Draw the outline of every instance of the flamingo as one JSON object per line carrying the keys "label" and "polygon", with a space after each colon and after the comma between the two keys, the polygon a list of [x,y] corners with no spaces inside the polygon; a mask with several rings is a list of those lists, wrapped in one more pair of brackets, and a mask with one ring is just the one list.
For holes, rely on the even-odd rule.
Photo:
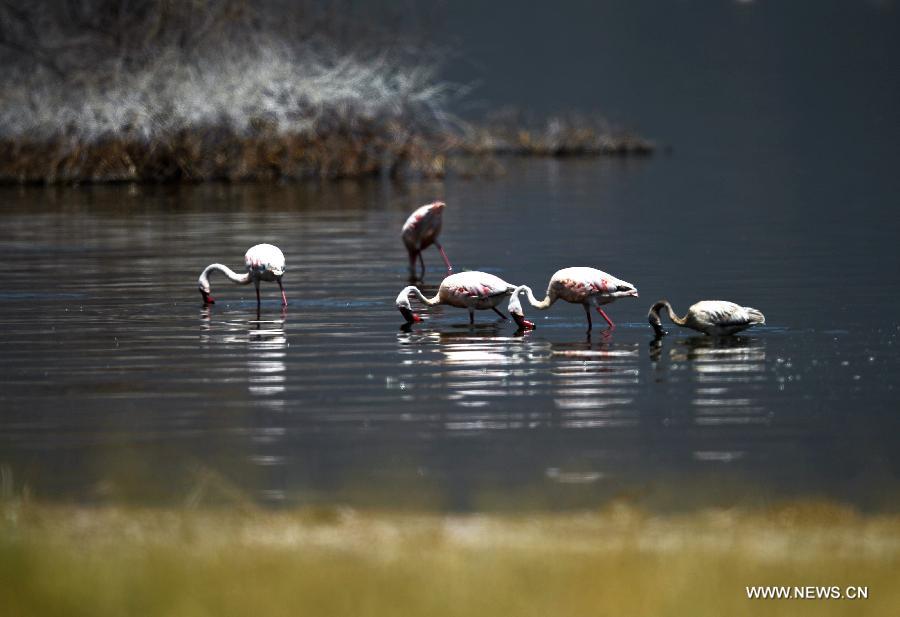
{"label": "flamingo", "polygon": [[276,246],[269,244],[259,244],[249,248],[244,257],[247,272],[241,276],[226,266],[218,263],[211,264],[204,269],[199,278],[199,290],[203,298],[204,304],[212,304],[216,301],[210,294],[209,275],[215,271],[219,271],[234,283],[245,284],[254,283],[256,288],[257,306],[260,307],[260,281],[276,281],[281,291],[282,299],[282,306],[287,306],[286,296],[281,280],[285,270],[285,259],[281,250]]}
{"label": "flamingo", "polygon": [[592,329],[591,307],[595,307],[611,328],[616,327],[601,307],[623,297],[638,297],[638,291],[633,285],[597,269],[588,267],[570,267],[559,270],[552,276],[544,300],[538,301],[529,286],[522,285],[515,290],[515,294],[525,290],[530,305],[540,310],[546,310],[559,299],[572,303],[583,305],[588,323],[588,330]]}
{"label": "flamingo", "polygon": [[422,269],[422,278],[424,278],[425,268],[422,251],[433,244],[438,248],[447,267],[448,276],[452,271],[452,267],[441,245],[437,240],[442,224],[442,214],[445,206],[444,202],[437,201],[417,208],[407,219],[402,228],[402,239],[409,254],[411,277],[415,278],[415,261],[418,256]]}
{"label": "flamingo", "polygon": [[422,320],[412,310],[408,295],[413,292],[427,307],[441,304],[468,309],[470,317],[470,324],[474,324],[474,311],[491,309],[503,318],[508,318],[496,308],[503,300],[511,295],[517,287],[494,275],[478,271],[468,271],[447,276],[441,283],[437,294],[432,298],[428,298],[415,286],[407,286],[401,291],[396,300],[396,306],[409,324]]}
{"label": "flamingo", "polygon": [[651,308],[648,315],[648,320],[658,338],[666,334],[661,325],[660,311],[665,308],[671,321],[680,326],[693,329],[714,336],[727,336],[765,322],[765,318],[762,312],[754,308],[741,306],[730,301],[712,300],[701,301],[690,306],[686,315],[680,318],[675,313],[670,303],[666,300],[662,300],[655,303]]}

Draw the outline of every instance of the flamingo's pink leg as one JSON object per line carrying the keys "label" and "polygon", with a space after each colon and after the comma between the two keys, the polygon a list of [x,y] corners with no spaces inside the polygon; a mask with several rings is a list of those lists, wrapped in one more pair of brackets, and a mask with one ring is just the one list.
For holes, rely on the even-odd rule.
{"label": "flamingo's pink leg", "polygon": [[435,242],[435,245],[438,249],[447,267],[448,274],[452,273],[453,270],[448,258],[443,248],[439,243]]}
{"label": "flamingo's pink leg", "polygon": [[281,279],[278,279],[279,289],[280,287],[282,298],[282,306],[287,306],[288,304],[286,297],[285,291],[282,284]]}
{"label": "flamingo's pink leg", "polygon": [[421,251],[419,251],[418,255],[421,266],[421,278],[424,282],[425,270],[426,272],[425,267],[423,256]]}
{"label": "flamingo's pink leg", "polygon": [[255,279],[255,286],[257,301],[257,305],[259,309],[261,303],[260,292],[260,283],[259,279]]}
{"label": "flamingo's pink leg", "polygon": [[614,324],[603,310],[599,307],[597,307],[597,310],[600,314],[606,321],[609,325],[610,328],[615,328],[615,324]]}

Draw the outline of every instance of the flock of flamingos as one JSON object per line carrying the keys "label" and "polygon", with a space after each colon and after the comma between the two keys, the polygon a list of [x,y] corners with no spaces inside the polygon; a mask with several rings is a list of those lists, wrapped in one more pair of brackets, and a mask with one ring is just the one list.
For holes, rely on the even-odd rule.
{"label": "flock of flamingos", "polygon": [[[616,326],[602,307],[620,298],[639,297],[634,285],[592,267],[570,267],[559,270],[551,277],[544,299],[539,301],[528,286],[511,284],[494,275],[479,271],[469,271],[453,274],[450,262],[437,239],[442,226],[443,202],[436,202],[420,207],[409,216],[402,228],[402,239],[408,251],[411,277],[416,278],[416,259],[421,266],[421,275],[424,279],[425,267],[422,252],[433,244],[438,249],[447,267],[448,276],[442,281],[436,295],[429,299],[415,285],[404,287],[395,301],[396,307],[409,324],[421,321],[421,317],[413,311],[410,301],[410,293],[427,306],[442,304],[467,309],[473,324],[475,310],[492,310],[507,319],[497,307],[508,298],[508,310],[520,329],[534,329],[535,325],[526,319],[518,296],[524,292],[531,307],[545,311],[558,300],[584,306],[589,331],[592,327],[591,309],[596,309],[611,329]],[[715,336],[730,335],[766,321],[760,310],[721,300],[700,301],[692,305],[684,317],[677,316],[668,300],[655,302],[649,311],[648,320],[658,338],[666,333],[661,324],[661,311],[665,309],[671,321],[677,325]],[[288,304],[282,281],[285,270],[285,259],[281,250],[270,244],[259,244],[250,248],[245,255],[246,274],[238,274],[222,264],[214,263],[205,268],[199,278],[199,289],[205,304],[215,303],[210,290],[209,276],[217,270],[236,284],[255,284],[258,307],[260,304],[260,281],[278,282],[284,307]]]}

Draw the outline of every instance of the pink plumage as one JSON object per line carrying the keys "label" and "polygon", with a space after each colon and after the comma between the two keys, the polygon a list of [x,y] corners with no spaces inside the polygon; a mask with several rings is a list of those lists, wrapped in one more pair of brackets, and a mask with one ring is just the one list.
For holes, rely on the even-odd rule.
{"label": "pink plumage", "polygon": [[[537,300],[528,286],[521,286],[513,293],[516,297],[520,291],[526,291],[530,306],[542,310],[547,309],[559,299],[584,306],[589,331],[592,327],[590,309],[594,307],[612,328],[614,324],[601,307],[623,297],[638,297],[637,289],[629,283],[597,269],[588,267],[570,267],[559,270],[552,276],[547,289],[546,297],[542,300]],[[518,312],[522,313],[519,305]]]}
{"label": "pink plumage", "polygon": [[474,323],[474,310],[493,310],[503,317],[507,318],[496,307],[512,294],[515,286],[492,274],[476,271],[469,271],[448,276],[442,282],[436,295],[431,298],[426,298],[416,286],[407,286],[400,293],[395,302],[398,309],[409,323],[422,320],[412,310],[409,299],[411,292],[428,307],[442,304],[467,309],[470,314],[470,323]]}
{"label": "pink plumage", "polygon": [[432,244],[437,247],[445,262],[448,274],[452,272],[452,267],[441,245],[437,240],[442,227],[442,217],[445,206],[444,202],[438,201],[422,206],[413,212],[407,219],[402,228],[401,237],[409,255],[410,273],[415,278],[415,260],[419,259],[422,270],[421,277],[424,277],[425,267],[422,252]]}

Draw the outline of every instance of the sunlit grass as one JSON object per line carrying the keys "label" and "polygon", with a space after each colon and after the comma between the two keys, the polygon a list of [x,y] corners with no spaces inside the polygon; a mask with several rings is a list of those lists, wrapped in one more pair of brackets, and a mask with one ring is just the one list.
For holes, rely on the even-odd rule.
{"label": "sunlit grass", "polygon": [[[574,514],[489,515],[445,515],[321,508],[291,511],[156,509],[57,506],[10,502],[4,507],[0,541],[0,603],[6,615],[167,615],[190,616],[267,615],[777,615],[890,615],[900,609],[900,590],[896,585],[900,554],[900,516],[863,516],[838,506],[816,503],[795,504],[764,512],[720,510],[686,514],[652,515],[624,506]],[[747,600],[745,585],[856,585],[869,587],[868,600]]]}

